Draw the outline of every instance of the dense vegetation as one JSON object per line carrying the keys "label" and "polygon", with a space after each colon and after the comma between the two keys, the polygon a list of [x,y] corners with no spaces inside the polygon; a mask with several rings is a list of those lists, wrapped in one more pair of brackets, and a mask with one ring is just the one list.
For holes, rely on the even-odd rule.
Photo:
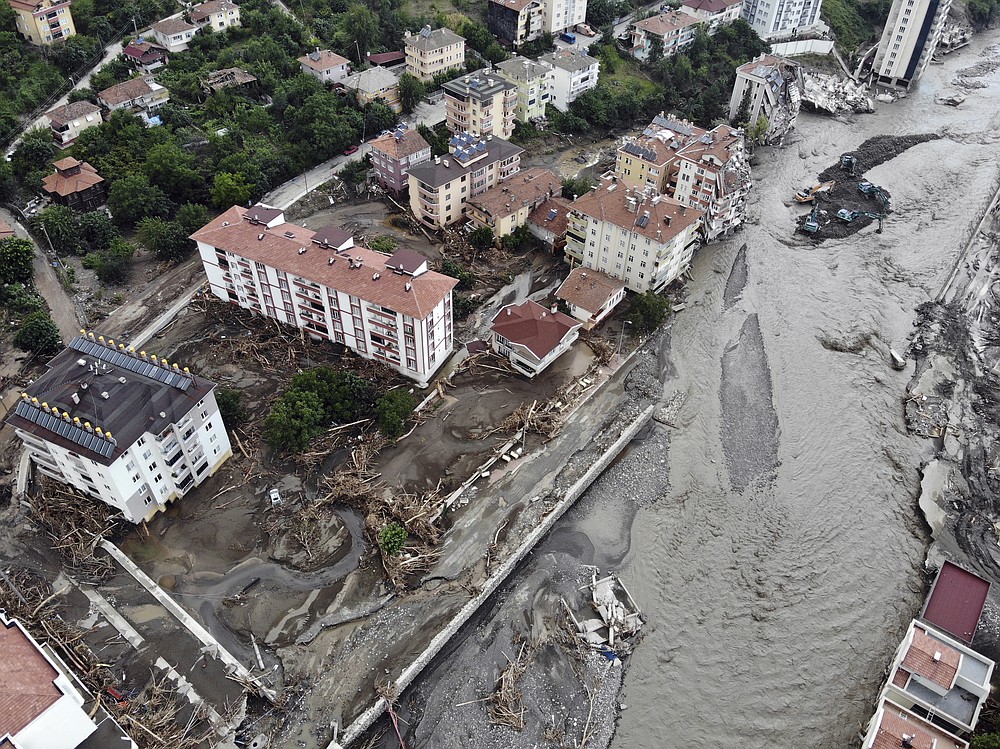
{"label": "dense vegetation", "polygon": [[61,347],[61,338],[57,327],[50,317],[44,302],[33,287],[33,269],[34,247],[28,240],[13,237],[0,240],[0,319],[4,324],[4,330],[13,329],[13,345],[28,353],[47,354],[55,353]]}
{"label": "dense vegetation", "polygon": [[[887,18],[892,0],[824,0],[822,8],[822,17],[830,26],[837,39],[840,48],[849,53],[854,53],[864,46],[876,43]],[[984,0],[988,2],[997,0]]]}

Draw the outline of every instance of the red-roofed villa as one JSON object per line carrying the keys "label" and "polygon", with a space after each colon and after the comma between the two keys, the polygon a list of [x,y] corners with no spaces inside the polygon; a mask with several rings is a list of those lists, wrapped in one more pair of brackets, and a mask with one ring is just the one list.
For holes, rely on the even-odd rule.
{"label": "red-roofed villa", "polygon": [[491,347],[495,352],[508,359],[515,369],[530,378],[539,374],[570,348],[578,336],[581,323],[560,312],[551,311],[531,300],[518,304],[510,304],[502,307],[493,320],[491,327]]}

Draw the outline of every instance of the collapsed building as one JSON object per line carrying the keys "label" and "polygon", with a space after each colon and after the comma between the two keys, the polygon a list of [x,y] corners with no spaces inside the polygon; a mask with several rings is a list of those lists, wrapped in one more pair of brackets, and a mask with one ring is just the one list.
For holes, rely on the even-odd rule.
{"label": "collapsed building", "polygon": [[792,61],[772,55],[764,54],[738,68],[729,107],[729,120],[735,122],[746,104],[745,118],[748,125],[754,125],[763,117],[767,120],[768,126],[764,139],[765,143],[779,142],[794,126],[801,104],[803,83],[801,67]]}

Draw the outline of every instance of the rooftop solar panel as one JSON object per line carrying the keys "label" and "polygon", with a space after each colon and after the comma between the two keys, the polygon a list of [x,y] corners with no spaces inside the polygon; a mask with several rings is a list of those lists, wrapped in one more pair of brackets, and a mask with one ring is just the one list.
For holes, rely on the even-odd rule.
{"label": "rooftop solar panel", "polygon": [[90,355],[104,362],[167,385],[185,391],[191,386],[193,378],[187,374],[171,370],[136,357],[123,351],[116,350],[104,345],[81,336],[77,336],[69,344],[70,348],[85,354]]}
{"label": "rooftop solar panel", "polygon": [[75,443],[104,457],[110,457],[115,449],[115,443],[90,432],[83,427],[67,421],[22,400],[16,406],[15,413],[29,421],[47,430],[66,438]]}

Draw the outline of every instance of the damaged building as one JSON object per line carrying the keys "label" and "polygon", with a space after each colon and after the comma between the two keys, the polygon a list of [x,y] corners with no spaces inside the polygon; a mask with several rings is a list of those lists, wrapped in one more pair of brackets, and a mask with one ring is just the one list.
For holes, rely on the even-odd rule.
{"label": "damaged building", "polygon": [[738,68],[729,107],[729,120],[736,121],[745,100],[747,107],[747,123],[754,124],[763,116],[769,124],[764,142],[773,143],[781,140],[787,132],[794,128],[797,116],[801,105],[802,79],[801,67],[792,61],[768,54],[764,54]]}

